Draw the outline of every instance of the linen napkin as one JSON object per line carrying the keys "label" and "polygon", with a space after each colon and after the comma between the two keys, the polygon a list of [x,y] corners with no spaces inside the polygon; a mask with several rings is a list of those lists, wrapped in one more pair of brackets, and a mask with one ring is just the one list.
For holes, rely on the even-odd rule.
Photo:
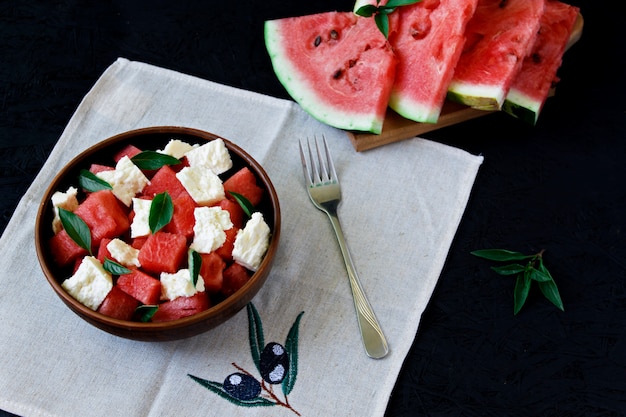
{"label": "linen napkin", "polygon": [[[43,168],[21,200],[0,241],[0,408],[24,416],[168,416],[229,415],[262,416],[382,416],[403,361],[417,333],[421,316],[433,292],[483,158],[452,147],[417,138],[362,153],[355,152],[345,132],[323,125],[303,112],[295,103],[225,86],[166,69],[119,58],[105,72],[81,102]],[[274,183],[281,203],[282,225],[280,248],[268,281],[252,301],[262,321],[265,340],[283,343],[300,312],[297,379],[286,397],[277,385],[265,407],[244,407],[221,397],[187,375],[220,383],[239,368],[255,375],[248,338],[248,319],[245,308],[225,324],[202,335],[178,341],[153,343],[128,340],[95,329],[66,308],[47,285],[36,258],[33,227],[39,202],[50,180],[62,166],[84,149],[108,137],[127,130],[158,125],[177,125],[202,129],[224,137],[244,148],[263,165]],[[328,218],[311,204],[305,190],[298,148],[298,140],[323,134],[329,143],[344,193],[339,215],[361,281],[390,344],[390,355],[378,361],[367,357],[362,346],[344,264]]]}

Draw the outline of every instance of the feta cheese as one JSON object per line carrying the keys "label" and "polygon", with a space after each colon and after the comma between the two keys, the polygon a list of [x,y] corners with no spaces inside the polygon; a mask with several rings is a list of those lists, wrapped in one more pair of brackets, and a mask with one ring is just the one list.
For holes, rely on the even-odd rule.
{"label": "feta cheese", "polygon": [[61,284],[64,289],[75,299],[94,311],[98,308],[113,286],[112,277],[103,267],[99,260],[92,256],[85,256],[75,273]]}
{"label": "feta cheese", "polygon": [[229,170],[233,164],[228,150],[223,140],[218,138],[189,151],[185,155],[191,167],[203,167],[211,170],[218,175]]}
{"label": "feta cheese", "polygon": [[149,220],[149,216],[152,200],[147,199],[133,198],[132,201],[133,206],[134,216],[131,223],[131,238],[146,236],[150,234]]}
{"label": "feta cheese", "polygon": [[107,245],[107,249],[110,253],[114,260],[127,267],[140,267],[141,265],[138,259],[139,250],[131,246],[125,242],[118,238],[114,238]]}
{"label": "feta cheese", "polygon": [[259,212],[254,212],[243,229],[238,231],[234,244],[234,248],[232,254],[235,261],[253,272],[257,270],[269,245],[270,230],[268,225],[264,222],[263,215]]}
{"label": "feta cheese", "polygon": [[176,176],[190,195],[198,205],[208,206],[217,202],[225,198],[225,193],[221,179],[213,172],[205,167],[197,166],[184,168],[176,174]]}
{"label": "feta cheese", "polygon": [[177,139],[171,139],[166,145],[163,150],[159,150],[158,152],[166,154],[179,159],[183,157],[186,153],[198,147],[198,145],[192,145]]}
{"label": "feta cheese", "polygon": [[174,273],[170,273],[162,272],[160,275],[161,287],[162,289],[161,294],[161,298],[165,300],[171,300],[183,296],[188,297],[200,292],[206,291],[205,290],[203,277],[199,276],[195,287],[193,285],[189,269],[182,269]]}
{"label": "feta cheese", "polygon": [[53,207],[54,213],[54,217],[52,223],[52,229],[55,234],[59,232],[62,228],[62,224],[59,215],[59,207],[72,212],[77,208],[79,204],[77,198],[77,192],[78,190],[74,187],[70,186],[66,192],[62,192],[58,191],[52,195],[51,200]]}
{"label": "feta cheese", "polygon": [[148,179],[138,167],[132,162],[128,156],[124,156],[118,161],[114,170],[97,172],[96,176],[109,183],[113,187],[112,191],[115,196],[127,206],[130,206],[133,197],[143,189],[149,183]]}
{"label": "feta cheese", "polygon": [[229,212],[219,207],[196,207],[194,211],[195,224],[194,225],[194,239],[190,247],[200,253],[209,253],[217,249],[223,245],[226,239],[226,235],[225,231],[233,227],[233,223],[231,222]]}

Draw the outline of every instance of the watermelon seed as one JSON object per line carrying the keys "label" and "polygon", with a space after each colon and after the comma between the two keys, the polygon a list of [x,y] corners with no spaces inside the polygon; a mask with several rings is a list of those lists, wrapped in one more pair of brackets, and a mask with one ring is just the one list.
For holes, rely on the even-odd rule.
{"label": "watermelon seed", "polygon": [[532,54],[532,61],[536,63],[540,63],[542,61],[541,56],[541,55],[537,53],[533,53],[535,54]]}
{"label": "watermelon seed", "polygon": [[356,60],[350,59],[352,60],[349,60],[348,64],[349,68],[351,68],[355,66],[356,64]]}
{"label": "watermelon seed", "polygon": [[342,76],[343,72],[343,70],[342,69],[338,69],[333,75],[333,79],[338,79]]}
{"label": "watermelon seed", "polygon": [[334,40],[336,40],[338,37],[338,33],[335,29],[331,30],[330,34],[330,38]]}
{"label": "watermelon seed", "polygon": [[321,41],[321,36],[317,36],[314,41],[314,46],[317,47],[320,45]]}

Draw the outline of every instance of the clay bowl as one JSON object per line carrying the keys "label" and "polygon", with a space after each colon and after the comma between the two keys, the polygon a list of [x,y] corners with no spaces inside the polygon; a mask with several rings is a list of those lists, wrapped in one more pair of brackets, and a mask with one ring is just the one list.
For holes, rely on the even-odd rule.
{"label": "clay bowl", "polygon": [[247,166],[256,174],[258,185],[264,188],[264,197],[258,208],[270,228],[271,234],[269,247],[260,266],[247,283],[235,293],[204,311],[188,317],[167,322],[147,323],[115,319],[96,312],[77,301],[63,289],[60,283],[71,275],[73,271],[60,268],[53,262],[48,245],[49,240],[53,235],[51,224],[53,217],[51,197],[55,191],[66,191],[70,185],[79,188],[77,184],[78,173],[82,169],[89,169],[92,163],[112,165],[112,156],[125,146],[132,144],[144,150],[153,150],[162,149],[170,139],[174,138],[191,143],[203,144],[218,137],[213,134],[190,128],[165,126],[140,129],[122,133],[107,139],[93,146],[76,157],[61,170],[51,182],[41,201],[35,227],[35,241],[38,259],[48,284],[68,308],[92,325],[111,334],[130,339],[145,341],[160,341],[175,340],[194,336],[207,331],[223,323],[240,311],[255,295],[264,284],[270,272],[279,241],[281,216],[278,198],[272,182],[261,165],[242,149],[228,140],[223,138],[233,160],[233,168],[227,172],[231,174],[240,168]]}

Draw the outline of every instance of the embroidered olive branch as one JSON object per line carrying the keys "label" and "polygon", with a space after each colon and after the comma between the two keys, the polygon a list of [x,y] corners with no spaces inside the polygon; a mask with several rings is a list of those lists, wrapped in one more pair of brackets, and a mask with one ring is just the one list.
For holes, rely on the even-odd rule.
{"label": "embroidered olive branch", "polygon": [[[528,295],[533,281],[537,282],[540,290],[545,297],[560,310],[564,311],[564,307],[556,284],[552,276],[544,264],[543,259],[544,250],[532,255],[525,255],[519,252],[512,251],[501,249],[487,249],[470,252],[472,255],[489,260],[500,262],[515,262],[502,266],[494,266],[490,268],[500,275],[517,277],[514,292],[514,314],[516,315],[521,309],[526,301]],[[525,261],[525,264],[518,263],[513,261]]]}

